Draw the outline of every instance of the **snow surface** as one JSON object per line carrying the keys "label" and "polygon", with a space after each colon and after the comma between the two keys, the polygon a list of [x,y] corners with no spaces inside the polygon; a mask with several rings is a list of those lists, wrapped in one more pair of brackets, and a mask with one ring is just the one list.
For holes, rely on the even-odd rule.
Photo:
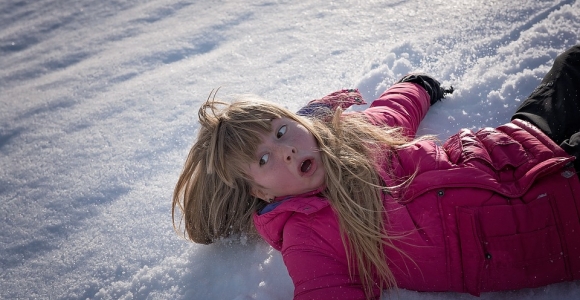
{"label": "snow surface", "polygon": [[[195,138],[197,109],[213,88],[221,87],[220,94],[254,93],[293,109],[340,88],[359,88],[369,102],[402,75],[412,71],[424,71],[457,88],[456,93],[432,108],[422,125],[421,133],[436,133],[443,139],[461,129],[503,124],[543,77],[558,53],[579,42],[580,2],[575,0],[502,1],[498,0],[388,0],[299,1],[279,0],[221,1],[117,0],[92,1],[64,0],[2,0],[0,7],[0,299],[291,299],[293,288],[280,255],[262,242],[234,239],[208,246],[189,243],[173,232],[170,215],[171,193],[187,153]],[[481,299],[580,299],[580,281],[526,290],[484,294]],[[384,295],[384,299],[476,299],[470,295],[451,293],[423,293],[403,290]]]}

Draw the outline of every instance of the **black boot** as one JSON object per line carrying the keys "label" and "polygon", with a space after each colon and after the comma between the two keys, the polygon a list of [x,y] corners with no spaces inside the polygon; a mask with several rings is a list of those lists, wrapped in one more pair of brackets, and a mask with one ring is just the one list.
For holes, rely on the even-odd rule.
{"label": "black boot", "polygon": [[576,45],[560,55],[556,58],[552,67],[540,84],[516,111],[512,119],[521,119],[531,122],[558,144],[568,153],[577,157],[575,164],[576,170],[580,170],[580,45]]}

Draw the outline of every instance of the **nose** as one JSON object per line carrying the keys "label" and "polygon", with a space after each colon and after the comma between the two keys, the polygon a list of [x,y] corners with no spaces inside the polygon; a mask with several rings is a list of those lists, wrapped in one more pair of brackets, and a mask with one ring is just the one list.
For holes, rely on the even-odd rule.
{"label": "nose", "polygon": [[296,148],[293,147],[288,145],[281,145],[280,147],[280,151],[284,160],[287,162],[291,162],[293,158],[293,157],[296,153]]}

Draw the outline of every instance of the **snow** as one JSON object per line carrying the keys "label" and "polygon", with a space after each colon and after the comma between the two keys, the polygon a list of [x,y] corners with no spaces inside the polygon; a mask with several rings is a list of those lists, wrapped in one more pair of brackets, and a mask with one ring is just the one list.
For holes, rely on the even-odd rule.
{"label": "snow", "polygon": [[[291,299],[293,287],[279,254],[261,241],[233,238],[207,247],[187,242],[173,231],[170,212],[172,190],[196,132],[197,108],[213,88],[221,87],[221,96],[251,92],[295,110],[310,100],[342,88],[359,88],[368,102],[400,77],[411,71],[424,71],[455,87],[457,92],[433,107],[422,124],[421,133],[437,133],[442,140],[462,128],[502,125],[539,82],[558,53],[579,42],[580,3],[574,0],[503,1],[497,0],[383,0],[299,1],[277,0],[222,1],[116,0],[94,1],[56,0],[7,0],[0,2],[0,238],[0,299]],[[484,294],[481,299],[580,299],[580,282],[554,284],[543,288]],[[383,299],[476,299],[470,295],[451,293],[423,293],[403,290],[385,294]]]}

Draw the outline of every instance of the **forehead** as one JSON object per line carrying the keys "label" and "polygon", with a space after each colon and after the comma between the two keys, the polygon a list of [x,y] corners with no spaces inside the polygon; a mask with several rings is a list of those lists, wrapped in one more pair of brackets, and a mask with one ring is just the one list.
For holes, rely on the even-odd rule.
{"label": "forehead", "polygon": [[271,120],[271,124],[273,128],[276,125],[289,124],[300,125],[304,126],[303,122],[295,120],[296,119],[285,117],[279,117],[281,118],[276,118]]}
{"label": "forehead", "polygon": [[275,118],[271,120],[271,123],[272,127],[276,127],[274,126],[279,125],[286,123],[293,122],[295,122],[294,120],[284,117],[280,117],[282,118]]}

